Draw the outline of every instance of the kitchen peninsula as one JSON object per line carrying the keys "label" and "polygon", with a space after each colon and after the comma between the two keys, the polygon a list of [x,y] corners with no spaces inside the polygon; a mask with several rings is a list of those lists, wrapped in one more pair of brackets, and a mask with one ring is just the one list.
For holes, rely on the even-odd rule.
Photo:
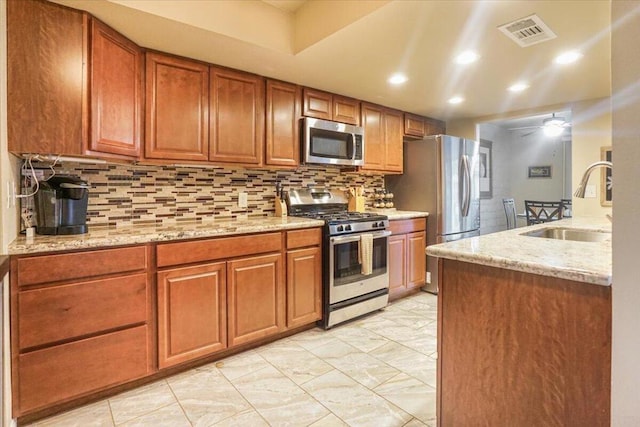
{"label": "kitchen peninsula", "polygon": [[[428,247],[427,254],[439,258],[441,279],[438,302],[438,420],[439,426],[470,425],[481,419],[488,425],[609,426],[610,412],[611,317],[611,225],[605,218],[575,218],[525,228],[521,228]],[[604,240],[599,241],[578,241],[536,236],[551,228],[572,231]]]}

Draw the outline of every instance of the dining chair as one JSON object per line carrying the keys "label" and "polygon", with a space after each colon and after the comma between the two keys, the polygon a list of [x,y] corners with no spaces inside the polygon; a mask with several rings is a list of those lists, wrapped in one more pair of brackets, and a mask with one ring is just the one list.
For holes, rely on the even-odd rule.
{"label": "dining chair", "polygon": [[537,201],[525,200],[525,210],[527,221],[527,225],[530,225],[559,220],[563,218],[563,205],[561,201]]}
{"label": "dining chair", "polygon": [[563,205],[563,218],[567,218],[572,217],[572,199],[561,199],[561,201]]}
{"label": "dining chair", "polygon": [[515,200],[512,198],[503,198],[502,200],[505,213],[507,222],[507,230],[511,229],[516,228],[516,217]]}

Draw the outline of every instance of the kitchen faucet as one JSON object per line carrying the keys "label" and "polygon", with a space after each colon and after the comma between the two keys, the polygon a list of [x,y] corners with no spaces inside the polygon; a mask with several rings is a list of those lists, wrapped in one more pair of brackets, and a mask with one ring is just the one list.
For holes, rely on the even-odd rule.
{"label": "kitchen faucet", "polygon": [[597,168],[606,167],[612,169],[612,162],[608,161],[599,161],[592,164],[588,167],[584,173],[582,178],[573,196],[580,198],[584,198],[586,189],[587,183],[592,172],[594,170]]}

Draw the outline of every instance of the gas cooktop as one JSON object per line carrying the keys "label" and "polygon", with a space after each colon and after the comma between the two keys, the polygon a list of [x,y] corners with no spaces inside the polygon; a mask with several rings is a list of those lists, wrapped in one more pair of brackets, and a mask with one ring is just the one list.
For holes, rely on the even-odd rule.
{"label": "gas cooktop", "polygon": [[388,217],[380,214],[361,212],[348,212],[348,200],[342,192],[320,189],[309,188],[300,190],[291,190],[288,195],[289,215],[324,220],[330,235],[380,230],[384,230],[388,225]]}

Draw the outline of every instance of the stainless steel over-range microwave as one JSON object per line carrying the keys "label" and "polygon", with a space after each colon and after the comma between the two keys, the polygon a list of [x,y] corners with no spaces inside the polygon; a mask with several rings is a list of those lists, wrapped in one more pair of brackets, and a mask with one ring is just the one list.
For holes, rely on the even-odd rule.
{"label": "stainless steel over-range microwave", "polygon": [[364,164],[364,131],[362,127],[320,119],[310,118],[304,118],[303,125],[302,139],[303,162],[307,164],[327,164],[341,166],[360,166]]}

